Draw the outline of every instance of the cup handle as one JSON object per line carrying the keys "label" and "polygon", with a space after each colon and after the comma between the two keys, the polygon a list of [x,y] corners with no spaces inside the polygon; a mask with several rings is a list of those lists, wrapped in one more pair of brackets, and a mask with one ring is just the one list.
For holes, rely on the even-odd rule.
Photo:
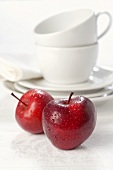
{"label": "cup handle", "polygon": [[100,12],[96,14],[96,16],[97,20],[99,16],[103,15],[107,15],[109,19],[108,25],[107,26],[103,32],[99,35],[98,36],[97,38],[99,39],[105,35],[109,30],[112,24],[112,17],[110,13],[108,12]]}

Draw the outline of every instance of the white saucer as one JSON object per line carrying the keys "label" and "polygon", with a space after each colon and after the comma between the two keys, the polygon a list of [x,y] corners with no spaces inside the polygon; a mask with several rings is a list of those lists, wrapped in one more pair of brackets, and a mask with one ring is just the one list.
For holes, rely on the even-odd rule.
{"label": "white saucer", "polygon": [[105,87],[108,86],[108,85],[113,83],[113,70],[109,68],[105,67],[95,67],[92,73],[92,74],[87,82],[86,82],[79,84],[63,85],[65,84],[60,85],[58,84],[54,84],[50,83],[45,80],[41,78],[42,79],[33,79],[29,81],[25,80],[27,81],[19,81],[18,84],[24,87],[29,88],[38,88],[49,91],[69,91],[67,92],[72,91],[78,91],[93,90],[97,90]]}
{"label": "white saucer", "polygon": [[[91,90],[89,94],[89,91],[88,91],[78,92],[80,91],[74,92],[74,93],[75,96],[80,95],[84,95],[89,98],[99,97],[103,95],[108,95],[112,93],[113,91],[113,85],[110,85],[105,88],[101,89],[100,90],[96,92],[91,92]],[[57,92],[53,91],[46,91],[49,93],[54,97],[57,98],[61,97],[59,98],[67,98],[69,96],[70,92],[59,92],[55,91]],[[14,85],[13,85],[16,90],[24,94],[26,92],[30,89],[25,87],[24,87],[18,84],[19,83],[14,83]]]}
{"label": "white saucer", "polygon": [[[112,93],[108,95],[106,95],[106,92],[103,96],[91,98],[90,99],[95,105],[97,107],[111,100],[112,98],[113,100],[113,93]],[[9,92],[13,92],[17,93],[18,97],[21,97],[22,95],[22,93],[26,92],[24,91],[23,92],[16,89],[14,85],[14,83],[7,81],[5,81],[3,82],[5,87],[9,90],[11,91]],[[65,98],[69,97],[69,93],[68,95],[63,95],[65,96],[59,95],[57,95],[57,97],[54,95],[53,96],[55,98]],[[23,87],[24,90],[27,89]],[[52,95],[52,91],[51,94]]]}

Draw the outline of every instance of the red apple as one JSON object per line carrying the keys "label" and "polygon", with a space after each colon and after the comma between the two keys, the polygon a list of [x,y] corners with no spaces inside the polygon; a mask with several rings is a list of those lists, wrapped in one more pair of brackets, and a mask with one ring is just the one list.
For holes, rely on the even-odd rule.
{"label": "red apple", "polygon": [[58,147],[57,148],[66,150],[73,149],[80,145],[90,136],[93,131],[95,127],[96,121],[96,113],[94,105],[88,98],[81,96],[76,97],[72,98],[71,97],[73,93],[72,93],[69,98],[70,99],[61,99],[53,100],[47,104],[43,111],[43,115],[42,118],[44,131],[48,138],[54,146]]}
{"label": "red apple", "polygon": [[[32,89],[28,91],[27,91],[19,100],[18,104],[16,108],[16,111],[15,116],[17,121],[20,126],[21,127],[25,130],[31,133],[43,133],[42,120],[42,112],[45,106],[52,100],[53,100],[53,97],[49,94],[43,90],[36,89]],[[15,95],[13,94],[12,94],[13,96]]]}

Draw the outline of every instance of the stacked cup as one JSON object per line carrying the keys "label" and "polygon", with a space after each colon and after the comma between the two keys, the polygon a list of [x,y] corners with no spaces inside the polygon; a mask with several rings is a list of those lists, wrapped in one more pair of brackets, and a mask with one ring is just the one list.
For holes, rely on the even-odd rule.
{"label": "stacked cup", "polygon": [[[96,64],[98,56],[98,40],[106,34],[110,28],[112,23],[112,19],[111,15],[107,12],[102,12],[95,14],[92,10],[88,9],[77,9],[79,10],[70,11],[58,14],[48,18],[43,21],[37,25],[34,31],[35,36],[35,40],[38,58],[39,66],[43,76],[46,80],[52,83],[63,84],[84,83],[82,82],[87,81],[93,69]],[[106,27],[102,33],[98,36],[98,22],[97,24],[98,18],[103,15],[108,15],[109,21]]]}

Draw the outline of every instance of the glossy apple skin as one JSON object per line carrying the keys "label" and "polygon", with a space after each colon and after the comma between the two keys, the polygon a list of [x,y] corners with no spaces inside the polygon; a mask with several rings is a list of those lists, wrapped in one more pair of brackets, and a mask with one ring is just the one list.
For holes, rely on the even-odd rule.
{"label": "glossy apple skin", "polygon": [[37,133],[43,133],[42,120],[42,112],[44,108],[53,98],[51,95],[46,92],[42,90],[36,89],[32,89],[28,91],[19,99],[22,101],[26,104],[28,105],[26,106],[22,103],[19,100],[17,107],[16,106],[16,111],[15,116],[16,120],[22,129],[23,129],[28,132],[36,134]]}
{"label": "glossy apple skin", "polygon": [[80,145],[90,136],[94,129],[96,124],[96,113],[95,108],[92,102],[87,98],[82,96],[79,96],[72,99],[71,99],[69,104],[67,104],[68,100],[66,99],[53,100],[47,104],[43,111],[43,116],[42,118],[44,131],[48,138],[54,146],[55,146],[60,149],[67,150],[73,149]]}

